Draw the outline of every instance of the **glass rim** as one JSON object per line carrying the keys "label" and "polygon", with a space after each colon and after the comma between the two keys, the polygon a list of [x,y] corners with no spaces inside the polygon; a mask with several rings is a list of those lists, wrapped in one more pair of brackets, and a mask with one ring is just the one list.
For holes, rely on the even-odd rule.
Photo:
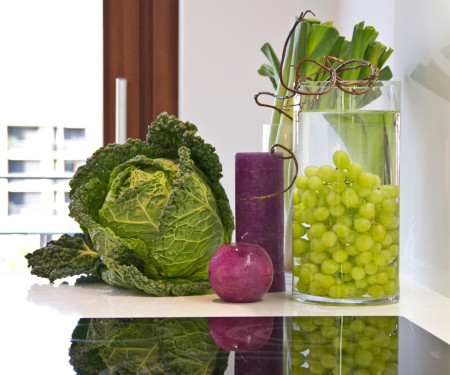
{"label": "glass rim", "polygon": [[389,89],[394,89],[399,92],[401,89],[401,81],[395,80],[388,80],[386,81],[378,80],[374,83],[362,83],[362,81],[355,80],[353,81],[343,81],[339,83],[335,83],[331,86],[331,81],[305,81],[299,84],[295,91],[294,95],[312,95],[329,92],[338,90],[343,93],[354,94],[363,94],[371,91],[374,89],[380,89],[384,88]]}
{"label": "glass rim", "polygon": [[[399,80],[377,80],[373,85],[373,87],[383,87],[400,86],[402,82]],[[301,83],[300,82],[299,87],[305,86],[306,87],[321,87],[325,85],[331,83],[328,81],[305,81]],[[358,84],[359,80],[355,80],[351,81],[345,81],[345,84],[349,87],[354,87],[358,88],[365,89],[369,86],[367,85],[362,85]],[[338,88],[338,86],[334,84],[333,88]]]}

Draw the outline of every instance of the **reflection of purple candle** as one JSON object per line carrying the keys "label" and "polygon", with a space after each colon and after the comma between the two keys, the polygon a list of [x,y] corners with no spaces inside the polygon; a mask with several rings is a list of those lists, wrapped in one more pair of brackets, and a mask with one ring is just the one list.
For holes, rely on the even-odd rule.
{"label": "reflection of purple candle", "polygon": [[274,267],[274,276],[269,292],[280,292],[285,291],[283,240],[284,231],[283,218],[283,193],[267,199],[248,200],[249,198],[277,193],[283,191],[283,160],[275,157],[268,153],[237,153],[235,160],[235,193],[236,241],[242,241],[258,244],[264,248],[270,256]]}

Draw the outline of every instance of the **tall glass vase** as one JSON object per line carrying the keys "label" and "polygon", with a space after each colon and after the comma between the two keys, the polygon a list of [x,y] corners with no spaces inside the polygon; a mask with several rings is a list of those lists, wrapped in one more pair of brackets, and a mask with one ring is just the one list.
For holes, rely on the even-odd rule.
{"label": "tall glass vase", "polygon": [[293,131],[293,148],[300,167],[295,187],[291,195],[291,215],[293,274],[293,297],[298,301],[343,304],[391,303],[399,300],[399,138],[400,114],[400,84],[396,82],[379,82],[370,90],[361,86],[348,87],[344,90],[336,86],[330,89],[327,82],[304,83],[299,91],[310,95],[297,95]]}

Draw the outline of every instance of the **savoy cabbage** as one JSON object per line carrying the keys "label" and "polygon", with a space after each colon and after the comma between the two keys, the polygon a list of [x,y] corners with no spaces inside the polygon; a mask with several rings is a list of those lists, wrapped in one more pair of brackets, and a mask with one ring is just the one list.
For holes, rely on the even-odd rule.
{"label": "savoy cabbage", "polygon": [[149,294],[160,296],[198,294],[207,292],[210,288],[207,270],[210,258],[218,247],[230,240],[235,224],[227,196],[219,180],[222,176],[222,167],[214,148],[198,136],[196,126],[163,112],[150,126],[146,142],[129,138],[125,144],[111,144],[98,150],[78,169],[70,183],[70,214],[80,225],[84,233],[73,237],[65,235],[56,241],[51,241],[44,247],[26,256],[32,273],[52,280],[78,274],[96,275],[111,285],[133,289],[139,289]]}
{"label": "savoy cabbage", "polygon": [[152,318],[108,319],[97,318],[93,319],[81,318],[72,334],[71,345],[69,350],[70,362],[77,374],[93,375],[98,374],[149,374],[223,375],[227,367],[229,352],[220,349],[211,338],[208,328],[208,320],[204,318]]}

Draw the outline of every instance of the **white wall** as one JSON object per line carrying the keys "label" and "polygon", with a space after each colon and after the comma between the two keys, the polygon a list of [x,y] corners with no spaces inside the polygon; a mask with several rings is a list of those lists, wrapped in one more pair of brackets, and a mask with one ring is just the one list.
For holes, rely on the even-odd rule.
{"label": "white wall", "polygon": [[432,58],[450,73],[450,62],[440,51],[450,44],[449,25],[450,3],[443,0],[432,0],[425,3],[420,0],[384,0],[375,2],[368,0],[317,1],[269,0],[181,0],[181,34],[180,117],[196,124],[201,135],[216,147],[224,168],[223,183],[234,208],[234,156],[236,152],[257,151],[260,145],[261,125],[270,120],[270,110],[258,107],[252,99],[258,91],[271,90],[270,82],[256,73],[259,66],[267,61],[260,51],[261,44],[269,40],[279,55],[294,16],[307,9],[313,10],[320,21],[333,20],[339,31],[350,38],[354,24],[364,20],[380,32],[378,40],[395,49],[389,63],[397,80],[401,80],[403,87],[401,157],[401,242],[401,272],[404,279],[411,277],[450,298],[450,155],[449,126],[450,110],[448,101],[424,88],[409,77],[418,63],[427,64]]}
{"label": "white wall", "polygon": [[[450,49],[450,26],[448,18],[450,14],[450,1],[432,0],[425,2],[418,0],[396,0],[395,35],[395,59],[397,79],[402,81],[403,91],[402,95],[401,154],[401,244],[403,273],[450,298],[450,99],[450,55],[444,56],[442,49],[446,47]],[[426,66],[433,60],[444,72],[427,74],[416,70],[420,64]],[[441,88],[441,96],[422,85],[430,84],[434,88]],[[410,76],[415,70],[419,79],[414,79]],[[426,72],[431,72],[430,68],[425,68]]]}

